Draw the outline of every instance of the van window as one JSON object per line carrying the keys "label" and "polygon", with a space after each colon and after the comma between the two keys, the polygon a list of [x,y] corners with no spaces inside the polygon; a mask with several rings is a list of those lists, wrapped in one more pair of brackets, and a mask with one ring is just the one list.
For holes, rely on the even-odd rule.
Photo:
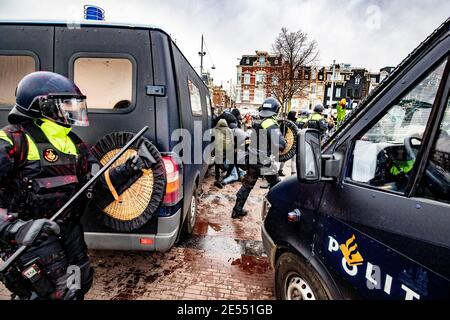
{"label": "van window", "polygon": [[418,193],[419,196],[439,201],[450,203],[450,100],[449,98],[446,110],[438,132],[437,138],[433,145],[433,148],[429,158],[427,167],[422,179]]}
{"label": "van window", "polygon": [[423,137],[442,76],[445,65],[445,61],[411,90],[397,101],[377,123],[358,137],[354,147],[351,175],[351,180],[361,183],[365,183],[383,189],[403,193],[409,180],[415,164],[415,156],[420,148]]}
{"label": "van window", "polygon": [[36,71],[36,62],[34,58],[30,56],[21,55],[0,55],[0,106],[13,106],[15,103],[15,92],[17,85],[22,78],[28,74]]}
{"label": "van window", "polygon": [[133,78],[133,67],[131,61],[125,58],[106,58],[82,57],[76,59],[74,63],[74,81],[81,90],[83,94],[87,96],[87,103],[89,108],[100,109],[111,109],[115,110],[128,108],[132,106]]}
{"label": "van window", "polygon": [[210,98],[207,94],[206,99],[206,101],[207,113],[210,118],[212,116],[212,112],[210,100]]}
{"label": "van window", "polygon": [[195,115],[202,115],[202,111],[201,100],[200,92],[198,88],[194,83],[194,82],[189,79],[188,82],[189,91],[190,95],[190,100],[192,112]]}

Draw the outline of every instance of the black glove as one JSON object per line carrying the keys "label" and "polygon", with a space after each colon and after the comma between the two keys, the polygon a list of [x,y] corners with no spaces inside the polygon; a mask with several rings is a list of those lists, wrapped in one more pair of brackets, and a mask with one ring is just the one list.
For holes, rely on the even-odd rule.
{"label": "black glove", "polygon": [[23,245],[27,246],[34,245],[38,246],[44,242],[48,239],[50,235],[60,235],[60,229],[59,225],[55,222],[51,221],[47,219],[38,219],[36,220],[24,221],[20,220],[16,221],[10,230],[11,234],[13,234],[15,240],[18,245]]}
{"label": "black glove", "polygon": [[[138,172],[145,168],[145,169],[149,169],[157,162],[150,152],[149,151],[144,142],[141,142],[138,148],[138,152],[137,153],[134,157],[127,160],[126,165],[127,169],[132,171]],[[129,174],[133,172],[129,171]]]}
{"label": "black glove", "polygon": [[137,156],[139,156],[141,162],[142,160],[144,164],[143,165],[146,169],[150,169],[153,165],[157,163],[156,159],[154,158],[146,146],[144,141],[142,141],[139,146]]}

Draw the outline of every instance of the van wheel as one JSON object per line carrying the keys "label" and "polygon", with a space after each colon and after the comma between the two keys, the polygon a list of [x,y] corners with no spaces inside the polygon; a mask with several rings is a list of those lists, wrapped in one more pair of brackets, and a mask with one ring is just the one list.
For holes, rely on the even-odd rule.
{"label": "van wheel", "polygon": [[280,300],[328,300],[329,298],[317,273],[301,258],[291,253],[283,253],[277,261],[275,268],[275,288],[276,298]]}
{"label": "van wheel", "polygon": [[198,201],[198,199],[197,190],[194,190],[193,195],[192,195],[190,204],[185,221],[184,221],[182,233],[182,238],[186,238],[187,236],[191,235],[194,229],[197,217]]}

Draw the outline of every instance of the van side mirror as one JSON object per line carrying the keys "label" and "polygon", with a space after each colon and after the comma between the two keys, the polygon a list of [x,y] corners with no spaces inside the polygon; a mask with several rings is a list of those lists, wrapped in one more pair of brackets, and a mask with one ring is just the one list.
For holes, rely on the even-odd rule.
{"label": "van side mirror", "polygon": [[302,182],[312,183],[321,181],[321,165],[322,161],[321,148],[321,132],[314,129],[306,129],[300,131],[297,141],[297,158],[296,163],[298,180]]}

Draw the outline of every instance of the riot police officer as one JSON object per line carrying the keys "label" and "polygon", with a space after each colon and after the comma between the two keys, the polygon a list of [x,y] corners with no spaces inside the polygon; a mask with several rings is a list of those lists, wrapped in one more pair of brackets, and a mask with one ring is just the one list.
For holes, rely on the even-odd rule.
{"label": "riot police officer", "polygon": [[306,128],[308,120],[309,120],[309,115],[308,111],[304,110],[303,109],[300,113],[299,117],[296,119],[296,123],[299,129],[303,129]]}
{"label": "riot police officer", "polygon": [[[87,114],[86,98],[72,81],[61,75],[50,72],[34,72],[24,77],[19,83],[16,90],[16,104],[8,116],[10,125],[0,130],[0,257],[5,259],[21,245],[25,245],[29,248],[1,278],[5,285],[12,293],[12,297],[23,299],[82,299],[91,287],[93,279],[93,271],[90,265],[80,219],[88,201],[88,196],[81,199],[65,212],[59,221],[55,222],[48,220],[60,208],[89,180],[92,174],[91,169],[96,162],[89,154],[88,148],[78,136],[71,131],[71,125],[82,126],[89,125]],[[95,189],[105,193],[114,186],[120,192],[128,179],[140,174],[146,163],[139,155],[110,171],[107,178],[103,177]]]}
{"label": "riot police officer", "polygon": [[246,153],[245,166],[247,173],[243,180],[242,185],[237,194],[236,198],[236,202],[232,212],[232,218],[238,218],[247,215],[247,212],[243,209],[246,201],[251,191],[254,187],[260,175],[264,173],[265,178],[268,182],[270,187],[276,185],[280,180],[277,173],[277,169],[272,158],[275,154],[286,147],[286,141],[282,134],[277,121],[275,117],[278,113],[281,107],[279,102],[273,98],[268,98],[263,103],[260,109],[259,115],[261,119],[260,123],[256,123],[251,135],[251,143]]}
{"label": "riot police officer", "polygon": [[319,104],[315,106],[314,111],[309,117],[307,123],[307,127],[311,129],[315,129],[320,131],[323,135],[327,132],[328,128],[328,124],[326,120],[323,115],[324,109],[325,108],[321,105]]}

